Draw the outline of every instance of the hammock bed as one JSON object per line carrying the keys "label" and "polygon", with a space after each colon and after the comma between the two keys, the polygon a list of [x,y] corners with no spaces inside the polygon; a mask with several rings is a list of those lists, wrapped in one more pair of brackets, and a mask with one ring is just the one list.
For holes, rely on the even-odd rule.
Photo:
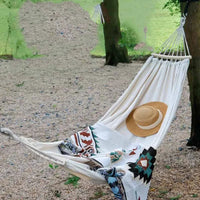
{"label": "hammock bed", "polygon": [[[6,128],[1,128],[1,132],[9,136],[22,143],[31,150],[44,158],[66,167],[69,172],[80,177],[90,179],[97,183],[108,183],[112,191],[117,199],[126,200],[145,200],[147,197],[155,161],[156,151],[164,137],[175,115],[181,95],[189,64],[190,55],[183,28],[186,18],[182,16],[180,25],[177,29],[163,45],[159,54],[153,53],[147,60],[137,75],[129,86],[117,101],[98,122],[62,141],[47,143],[39,142],[29,138],[19,137],[10,130]],[[139,136],[131,131],[128,127],[128,119],[131,113],[137,108],[145,104],[161,104],[166,105],[164,115],[162,115],[162,121],[156,133],[149,135]]]}

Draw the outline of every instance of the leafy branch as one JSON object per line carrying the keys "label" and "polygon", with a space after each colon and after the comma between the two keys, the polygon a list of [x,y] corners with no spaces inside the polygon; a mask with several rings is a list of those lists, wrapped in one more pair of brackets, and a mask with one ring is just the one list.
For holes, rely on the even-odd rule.
{"label": "leafy branch", "polygon": [[172,16],[176,14],[180,13],[180,4],[179,0],[168,0],[165,4],[163,8],[164,9],[168,9],[170,11],[170,15],[172,15]]}

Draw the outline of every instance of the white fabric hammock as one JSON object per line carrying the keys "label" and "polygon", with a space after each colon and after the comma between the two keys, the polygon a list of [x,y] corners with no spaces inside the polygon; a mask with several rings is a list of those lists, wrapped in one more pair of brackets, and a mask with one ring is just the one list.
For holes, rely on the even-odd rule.
{"label": "white fabric hammock", "polygon": [[[126,200],[146,200],[147,196],[155,160],[156,150],[164,137],[173,119],[178,106],[187,72],[190,56],[183,28],[185,18],[182,18],[180,26],[164,45],[160,54],[154,54],[148,58],[146,62],[130,85],[124,93],[99,121],[92,126],[73,135],[64,141],[48,143],[39,142],[29,138],[21,137],[16,136],[13,132],[5,128],[1,128],[1,132],[11,136],[15,139],[26,145],[30,149],[39,155],[56,163],[65,166],[71,173],[83,178],[88,178],[96,182],[102,183],[107,181],[111,188],[116,198]],[[168,109],[158,133],[147,137],[138,137],[129,132],[125,122],[127,117],[133,109],[141,105],[153,101],[161,101],[168,105]],[[179,49],[179,53],[174,53]]]}

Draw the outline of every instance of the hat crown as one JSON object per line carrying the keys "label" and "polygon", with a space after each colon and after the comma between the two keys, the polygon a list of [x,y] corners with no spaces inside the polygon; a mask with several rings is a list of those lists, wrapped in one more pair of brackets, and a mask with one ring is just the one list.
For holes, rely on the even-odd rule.
{"label": "hat crown", "polygon": [[133,114],[133,117],[136,123],[137,124],[141,126],[148,126],[155,123],[158,120],[159,116],[159,111],[156,109],[154,107],[145,105],[146,106],[142,106],[138,108],[137,108]]}
{"label": "hat crown", "polygon": [[167,111],[167,107],[169,107],[164,102],[160,102],[158,101],[156,102],[151,102],[143,104],[138,107],[134,108],[128,116],[126,120],[126,125],[129,131],[136,136],[142,137],[146,137],[158,133],[165,116]]}

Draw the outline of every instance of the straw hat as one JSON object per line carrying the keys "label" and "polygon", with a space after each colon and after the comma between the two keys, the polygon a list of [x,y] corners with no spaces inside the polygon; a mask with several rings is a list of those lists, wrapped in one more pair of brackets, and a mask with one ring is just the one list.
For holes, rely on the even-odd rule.
{"label": "straw hat", "polygon": [[126,120],[126,124],[129,131],[135,135],[137,136],[144,137],[152,135],[157,133],[161,125],[167,110],[167,106],[165,103],[161,102],[149,102],[151,103],[147,103],[136,108],[130,113]]}

